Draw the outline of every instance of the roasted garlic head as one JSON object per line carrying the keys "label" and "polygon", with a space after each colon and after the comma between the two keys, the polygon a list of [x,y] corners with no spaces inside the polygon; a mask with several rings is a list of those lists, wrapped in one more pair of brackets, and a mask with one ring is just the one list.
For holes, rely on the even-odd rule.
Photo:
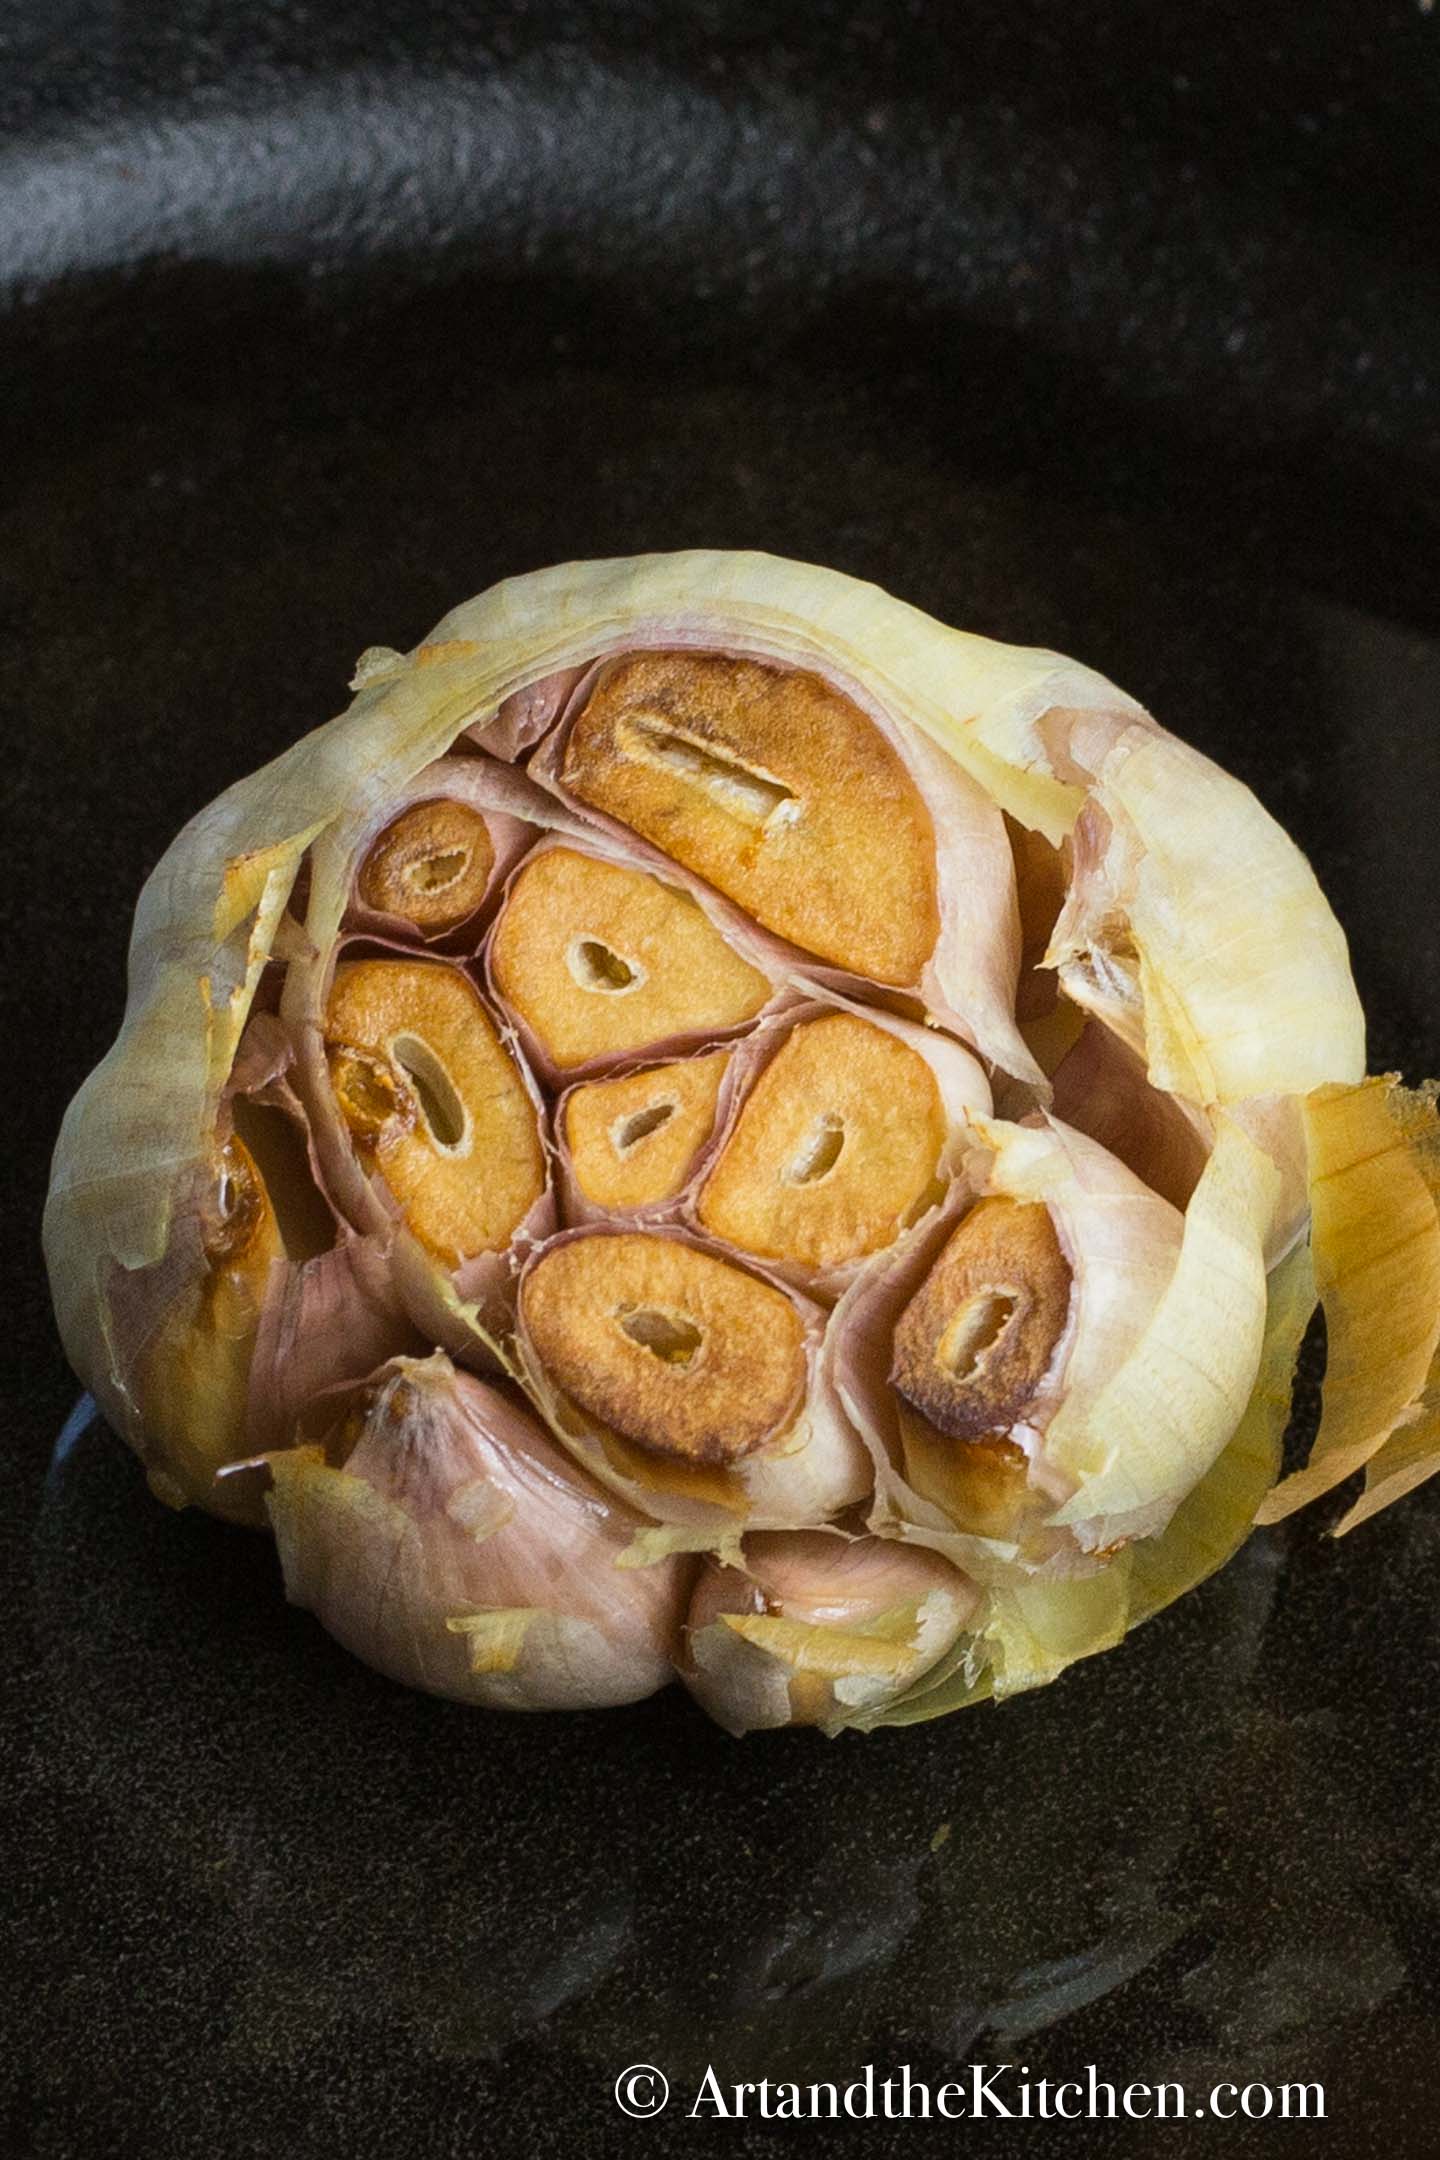
{"label": "roasted garlic head", "polygon": [[[454,611],[414,652],[367,651],[348,710],[191,821],[140,896],[123,1030],[70,1108],[55,1156],[45,1243],[66,1348],[162,1496],[272,1529],[290,1593],[368,1663],[412,1685],[490,1707],[553,1708],[632,1701],[676,1677],[727,1727],[902,1723],[1049,1681],[1221,1566],[1252,1526],[1366,1468],[1354,1522],[1439,1468],[1440,1227],[1434,1103],[1365,1074],[1364,1030],[1342,935],[1304,858],[1249,792],[1082,665],[952,631],[840,574],[757,555],[695,553],[564,566],[509,582]],[[1326,1407],[1309,1467],[1276,1484],[1297,1348],[1318,1295],[1330,1330]]]}

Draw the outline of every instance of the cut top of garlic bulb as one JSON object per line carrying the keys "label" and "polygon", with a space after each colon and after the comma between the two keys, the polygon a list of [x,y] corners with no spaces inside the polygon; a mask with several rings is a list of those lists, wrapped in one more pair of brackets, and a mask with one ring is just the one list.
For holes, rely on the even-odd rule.
{"label": "cut top of garlic bulb", "polygon": [[[1387,1496],[1426,1474],[1433,1328],[1418,1308],[1436,1221],[1428,1125],[1363,1090],[1363,1029],[1341,934],[1304,859],[1248,792],[1083,666],[959,633],[837,573],[757,555],[698,553],[561,567],[509,582],[458,609],[411,653],[367,652],[351,707],[192,820],[140,897],[124,1027],[66,1116],[46,1213],[46,1251],[66,1345],[167,1496],[256,1520],[268,1477],[297,1580],[326,1617],[367,1609],[363,1655],[404,1668],[364,1587],[387,1548],[409,1575],[394,1609],[435,1624],[426,1568],[482,1583],[452,1524],[416,1528],[372,1382],[382,1367],[413,1459],[502,1451],[574,1469],[577,1493],[537,1525],[604,1504],[608,1529],[576,1565],[606,1573],[600,1608],[664,1565],[673,1610],[696,1552],[724,1583],[687,1673],[735,1722],[862,1721],[1022,1684],[1118,1634],[1232,1548],[1272,1450],[1280,1353],[1304,1290],[1310,1183],[1334,1179],[1312,1220],[1340,1399],[1306,1492],[1367,1461]],[[654,1685],[682,1650],[587,1664],[574,1611],[540,1627],[507,1574],[503,1611],[476,1589],[460,1619],[473,1676],[513,1655],[558,1702]],[[1366,1193],[1401,1211],[1417,1262],[1405,1280],[1355,1256]],[[365,1400],[365,1448],[314,1457],[322,1405]],[[1385,1284],[1397,1350],[1388,1387],[1374,1383],[1363,1347]],[[843,1625],[815,1604],[830,1556],[854,1541]]]}

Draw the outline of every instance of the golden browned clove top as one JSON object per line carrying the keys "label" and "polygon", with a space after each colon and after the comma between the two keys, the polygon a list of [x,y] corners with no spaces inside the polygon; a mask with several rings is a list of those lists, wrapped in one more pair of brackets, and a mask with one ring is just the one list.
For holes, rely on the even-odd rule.
{"label": "golden browned clove top", "polygon": [[895,1328],[892,1384],[937,1431],[959,1440],[979,1439],[1009,1431],[1031,1402],[1048,1367],[1068,1316],[1071,1276],[1047,1207],[997,1197],[982,1200],[962,1218],[926,1279],[905,1308]]}
{"label": "golden browned clove top", "polygon": [[912,1211],[940,1195],[936,1177],[948,1129],[944,1106],[932,1069],[917,1051],[888,1031],[848,1013],[838,1012],[798,1024],[756,1082],[701,1192],[699,1218],[712,1233],[755,1254],[821,1270],[870,1253],[892,1240]]}
{"label": "golden browned clove top", "polygon": [[558,847],[537,853],[517,874],[497,923],[491,951],[491,968],[500,994],[522,1016],[554,1064],[566,1069],[648,1048],[674,1037],[725,1031],[756,1015],[770,995],[765,977],[731,948],[692,898],[645,872]]}
{"label": "golden browned clove top", "polygon": [[485,818],[469,804],[442,797],[413,804],[393,819],[373,842],[360,869],[358,894],[365,907],[404,918],[432,934],[458,924],[480,908],[494,864],[494,850]]}
{"label": "golden browned clove top", "polygon": [[571,1401],[610,1430],[654,1452],[684,1461],[722,1465],[737,1461],[784,1430],[801,1404],[807,1370],[803,1321],[790,1298],[736,1266],[679,1240],[633,1232],[578,1237],[561,1243],[541,1257],[525,1278],[521,1302],[524,1325],[542,1368]]}
{"label": "golden browned clove top", "polygon": [[564,1135],[576,1184],[593,1206],[618,1209],[658,1204],[679,1193],[713,1124],[720,1085],[730,1056],[721,1051],[651,1067],[616,1078],[581,1084],[570,1093],[564,1109]]}
{"label": "golden browned clove top", "polygon": [[631,655],[605,668],[574,724],[564,752],[563,780],[578,798],[633,827],[686,867],[700,874],[772,931],[835,964],[891,985],[918,983],[939,933],[935,834],[929,812],[902,759],[860,707],[813,673],[711,654],[658,652]]}
{"label": "golden browned clove top", "polygon": [[452,1261],[502,1248],[545,1190],[545,1165],[535,1108],[472,983],[459,969],[437,961],[377,958],[340,964],[324,1019],[327,1055],[336,1100],[357,1147],[371,1156],[417,1238]]}

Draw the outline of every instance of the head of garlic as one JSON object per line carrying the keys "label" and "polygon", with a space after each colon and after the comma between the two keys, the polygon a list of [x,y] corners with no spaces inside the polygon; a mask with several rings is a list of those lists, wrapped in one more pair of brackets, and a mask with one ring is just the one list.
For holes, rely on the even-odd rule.
{"label": "head of garlic", "polygon": [[[193,819],[141,894],[122,1034],[70,1107],[55,1156],[45,1246],[66,1347],[165,1498],[275,1525],[291,1590],[375,1665],[481,1702],[630,1700],[681,1663],[734,1723],[897,1721],[1034,1683],[1101,1647],[1225,1559],[1253,1519],[1369,1463],[1377,1506],[1440,1463],[1432,1422],[1440,1250],[1433,1106],[1363,1079],[1363,1026],[1340,933],[1304,859],[1248,792],[1083,666],[948,630],[872,587],[773,557],[695,553],[561,567],[509,582],[456,610],[414,652],[367,651],[351,708]],[[1316,1282],[1328,1316],[1334,1397],[1307,1480],[1267,1499],[1295,1347]],[[676,1630],[695,1555],[707,1556],[685,1651]],[[850,1571],[834,1612],[809,1591]],[[1372,1228],[1395,1221],[1403,1265]]]}

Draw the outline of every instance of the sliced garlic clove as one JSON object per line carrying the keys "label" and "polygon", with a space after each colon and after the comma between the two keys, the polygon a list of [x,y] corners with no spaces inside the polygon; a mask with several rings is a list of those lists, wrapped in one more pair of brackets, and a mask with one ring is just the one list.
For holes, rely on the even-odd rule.
{"label": "sliced garlic clove", "polygon": [[[871,979],[911,990],[936,1016],[998,1065],[1033,1086],[1044,1082],[1014,1018],[1021,941],[1013,856],[1000,811],[981,785],[923,734],[896,724],[883,694],[865,693],[838,668],[819,673],[736,651],[664,650],[611,655],[586,672],[529,769],[563,801],[590,813],[618,840],[645,833],[655,867],[682,865],[697,896],[719,890],[756,925],[773,967],[834,990],[855,993]],[[683,719],[648,711],[649,686],[672,678],[695,685],[709,733],[690,736]],[[602,712],[618,681],[640,689],[612,728]]]}
{"label": "sliced garlic clove", "polygon": [[833,1012],[796,1024],[751,1087],[697,1197],[696,1218],[702,1229],[744,1251],[818,1275],[864,1257],[890,1243],[907,1220],[937,1198],[950,1126],[940,1086],[926,1059],[897,1035],[851,1012]]}
{"label": "sliced garlic clove", "polygon": [[366,957],[338,967],[325,1011],[325,1047],[334,1100],[360,1158],[384,1183],[408,1226],[421,1243],[453,1267],[472,1256],[501,1250],[545,1194],[546,1164],[535,1106],[474,985],[459,970],[434,961]]}
{"label": "sliced garlic clove", "polygon": [[894,1326],[891,1385],[940,1434],[954,1441],[975,1441],[1010,1431],[1034,1405],[1068,1321],[1073,1275],[1047,1207],[996,1196],[981,1200],[964,1215]]}
{"label": "sliced garlic clove", "polygon": [[437,758],[382,800],[369,801],[334,839],[340,840],[338,874],[348,900],[345,923],[351,934],[368,933],[388,940],[413,939],[448,950],[473,950],[484,923],[510,874],[546,831],[575,822],[522,772],[490,756],[476,755]]}
{"label": "sliced garlic clove", "polygon": [[[1125,1371],[1162,1304],[1182,1252],[1183,1218],[1096,1144],[1049,1118],[1022,1125],[976,1118],[982,1146],[936,1223],[926,1224],[858,1280],[836,1310],[825,1357],[829,1374],[873,1454],[877,1481],[876,1529],[914,1535],[988,1583],[1094,1567],[1107,1540],[1095,1534],[1079,1493],[1092,1469],[1072,1437],[1085,1432],[1103,1447],[1093,1408]],[[1179,1461],[1172,1472],[1177,1495],[1185,1490]]]}
{"label": "sliced garlic clove", "polygon": [[686,1628],[688,1655],[681,1672],[686,1685],[712,1718],[733,1733],[787,1725],[819,1725],[835,1733],[862,1713],[874,1715],[915,1684],[955,1645],[977,1608],[978,1594],[959,1572],[939,1556],[895,1541],[804,1532],[758,1534],[746,1540],[740,1566],[707,1560],[691,1598]]}
{"label": "sliced garlic clove", "polygon": [[542,1067],[564,1073],[611,1063],[686,1040],[722,1035],[753,1019],[772,998],[770,981],[728,943],[693,899],[647,872],[557,843],[536,849],[509,888],[489,946],[489,969],[497,996],[517,1015]]}
{"label": "sliced garlic clove", "polygon": [[565,749],[561,778],[574,796],[632,827],[715,886],[769,929],[842,968],[888,984],[917,984],[939,936],[934,825],[899,755],[859,707],[814,674],[710,653],[637,653],[605,666],[575,719]]}
{"label": "sliced garlic clove", "polygon": [[592,1472],[657,1522],[678,1527],[698,1547],[732,1542],[741,1526],[780,1527],[827,1520],[865,1495],[870,1481],[867,1455],[817,1371],[827,1316],[782,1285],[676,1231],[567,1231],[532,1256],[521,1277],[516,1344],[528,1390],[552,1429]]}
{"label": "sliced garlic clove", "polygon": [[436,933],[452,928],[476,912],[486,896],[495,862],[495,850],[483,814],[464,803],[440,797],[413,804],[388,824],[366,854],[358,875],[357,893],[364,908],[400,918],[421,930]]}
{"label": "sliced garlic clove", "polygon": [[785,1429],[796,1417],[806,1381],[805,1328],[795,1305],[783,1293],[732,1264],[680,1240],[641,1233],[580,1236],[553,1245],[527,1272],[521,1298],[524,1323],[537,1357],[552,1380],[580,1410],[637,1447],[682,1463],[728,1467]]}
{"label": "sliced garlic clove", "polygon": [[520,1405],[463,1373],[438,1353],[424,1360],[397,1359],[340,1409],[324,1442],[271,1457],[269,1508],[291,1602],[310,1608],[339,1642],[380,1672],[429,1692],[491,1707],[536,1710],[601,1706],[639,1700],[671,1680],[691,1568],[673,1557],[641,1570],[619,1570],[638,1523],[569,1461]]}
{"label": "sliced garlic clove", "polygon": [[599,1218],[602,1214],[660,1210],[681,1194],[712,1131],[722,1083],[731,1055],[722,1050],[656,1065],[615,1078],[580,1083],[565,1092],[556,1107],[556,1127],[573,1219]]}
{"label": "sliced garlic clove", "polygon": [[975,1138],[971,1120],[990,1111],[991,1095],[984,1070],[971,1052],[946,1034],[822,989],[815,1000],[771,1014],[735,1047],[722,1091],[716,1138],[704,1157],[682,1212],[696,1228],[760,1259],[770,1272],[819,1299],[832,1300],[877,1253],[942,1203],[951,1180]]}

